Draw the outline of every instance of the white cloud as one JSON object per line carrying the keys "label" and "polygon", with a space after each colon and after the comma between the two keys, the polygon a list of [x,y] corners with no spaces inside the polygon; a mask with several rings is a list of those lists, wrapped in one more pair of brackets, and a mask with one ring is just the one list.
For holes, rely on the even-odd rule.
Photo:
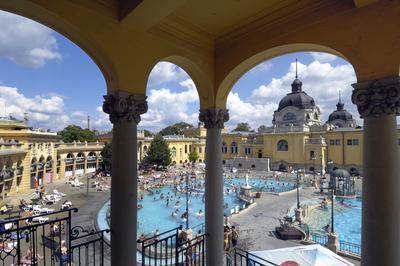
{"label": "white cloud", "polygon": [[34,68],[38,68],[44,66],[47,60],[61,59],[62,55],[58,52],[57,45],[57,41],[53,34],[52,30],[36,22],[23,17],[2,11],[0,11],[0,57],[4,57],[9,59],[18,64]]}
{"label": "white cloud", "polygon": [[264,72],[268,72],[272,67],[273,66],[272,63],[268,62],[263,62],[259,64],[252,69],[253,70],[261,71]]}
{"label": "white cloud", "polygon": [[103,112],[102,107],[103,106],[98,106],[96,109],[97,117],[94,119],[92,127],[98,130],[108,130],[112,128],[112,125],[109,119],[109,115]]}
{"label": "white cloud", "polygon": [[228,96],[227,103],[227,107],[229,110],[229,120],[226,124],[226,127],[230,130],[234,129],[238,123],[242,122],[246,122],[250,124],[251,128],[257,130],[258,126],[262,124],[266,124],[266,121],[272,121],[272,116],[274,111],[277,107],[276,103],[268,101],[263,104],[253,103],[255,102],[244,101],[241,99],[238,93],[230,92]]}
{"label": "white cloud", "polygon": [[58,96],[42,96],[38,95],[32,98],[29,98],[19,92],[17,88],[4,86],[0,86],[0,107],[4,109],[0,113],[3,116],[10,115],[22,120],[26,112],[29,118],[30,124],[37,127],[49,128],[54,130],[58,130],[63,128],[70,122],[70,118],[64,114],[64,102],[62,98]]}
{"label": "white cloud", "polygon": [[[342,100],[345,104],[345,108],[352,113],[354,118],[358,119],[359,124],[361,124],[356,108],[351,102],[352,83],[356,82],[354,70],[350,64],[334,66],[329,63],[322,63],[318,61],[314,61],[308,65],[298,64],[299,79],[303,82],[303,90],[308,94],[314,98],[317,104],[321,108],[322,116],[322,122],[325,122],[332,111],[336,109],[336,104],[338,100],[338,95],[340,89],[342,93]],[[260,86],[253,90],[248,103],[255,106],[262,106],[268,103],[273,103],[277,106],[279,102],[287,93],[291,92],[291,84],[295,77],[295,63],[292,63],[289,68],[286,74],[279,78],[275,78],[268,84]],[[268,119],[259,124],[271,125],[272,121],[273,110],[264,110],[269,113]],[[238,115],[243,117],[248,116],[244,108],[242,114]],[[252,122],[242,119],[242,122]],[[228,96],[228,105],[230,100]]]}
{"label": "white cloud", "polygon": [[168,82],[175,81],[180,81],[180,80],[188,78],[188,75],[181,68],[174,64],[167,62],[159,62],[159,63],[155,65],[149,76],[148,85],[149,87],[153,86]]}
{"label": "white cloud", "polygon": [[331,62],[335,61],[337,58],[338,57],[332,54],[320,52],[311,52],[311,56],[315,59],[314,60],[318,61],[322,63]]}
{"label": "white cloud", "polygon": [[193,105],[199,105],[199,97],[195,85],[191,79],[187,79],[179,83],[185,90],[178,92],[174,92],[166,88],[149,90],[148,99],[148,104],[149,108],[148,112],[142,115],[139,127],[148,129],[152,131],[158,131],[164,127],[177,122],[197,123],[198,111],[194,112],[189,111]]}

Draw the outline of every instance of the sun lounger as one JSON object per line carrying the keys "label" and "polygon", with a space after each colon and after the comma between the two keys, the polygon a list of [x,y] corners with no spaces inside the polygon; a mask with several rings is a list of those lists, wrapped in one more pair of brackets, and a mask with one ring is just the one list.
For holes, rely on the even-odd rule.
{"label": "sun lounger", "polygon": [[67,195],[64,193],[60,192],[56,189],[54,189],[53,192],[54,194],[62,197],[65,197]]}

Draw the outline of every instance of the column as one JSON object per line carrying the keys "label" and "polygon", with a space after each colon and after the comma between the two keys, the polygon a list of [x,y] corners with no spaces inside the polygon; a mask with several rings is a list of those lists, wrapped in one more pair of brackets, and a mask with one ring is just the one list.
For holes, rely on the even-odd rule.
{"label": "column", "polygon": [[103,111],[110,115],[110,120],[113,124],[113,141],[111,192],[111,243],[112,247],[111,256],[111,261],[112,265],[136,265],[137,215],[137,125],[140,121],[140,115],[147,111],[146,95],[133,95],[118,90],[115,94],[104,96],[105,100],[103,106]]}
{"label": "column", "polygon": [[362,266],[377,265],[400,265],[400,235],[398,230],[400,222],[400,175],[397,136],[396,117],[400,112],[400,81],[398,77],[370,81],[353,84],[354,89],[352,97],[353,103],[357,105],[359,113],[364,120],[363,159],[363,170],[364,174],[362,192],[363,203],[362,208]]}
{"label": "column", "polygon": [[221,141],[221,129],[223,128],[224,124],[229,118],[228,111],[224,109],[216,109],[208,109],[200,110],[199,121],[204,122],[204,125],[207,131],[206,140],[206,159],[205,196],[205,228],[207,235],[207,240],[206,244],[207,252],[207,261],[206,265],[211,266],[219,266],[224,265],[223,234],[224,216],[223,182],[222,167],[222,156],[221,149],[222,145]]}

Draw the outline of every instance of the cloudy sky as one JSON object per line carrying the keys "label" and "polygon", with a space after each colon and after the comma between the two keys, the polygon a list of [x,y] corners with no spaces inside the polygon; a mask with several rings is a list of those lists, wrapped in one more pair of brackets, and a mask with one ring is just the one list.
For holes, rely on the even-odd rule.
{"label": "cloudy sky", "polygon": [[[0,116],[11,115],[20,119],[27,113],[31,126],[59,130],[70,124],[76,124],[86,128],[87,115],[91,117],[92,127],[99,130],[107,130],[111,128],[108,118],[102,111],[101,107],[106,85],[100,71],[90,58],[77,46],[59,34],[37,23],[19,16],[0,11],[0,75]],[[298,58],[299,77],[303,83],[303,90],[313,97],[321,109],[324,123],[330,112],[335,109],[340,89],[345,106],[361,124],[354,105],[350,104],[351,84],[355,82],[355,75],[352,66],[340,58],[327,54],[309,52],[284,55],[262,63],[245,74],[234,86],[229,96],[227,105],[230,111],[230,120],[226,125],[231,130],[238,122],[248,122],[255,130],[261,125],[271,125],[273,112],[277,107],[281,98],[291,90],[290,86],[295,76],[295,58]],[[195,85],[186,72],[177,66],[166,62],[160,62],[153,70],[149,78],[147,90],[149,111],[142,116],[142,121],[139,126],[155,132],[168,125],[182,121],[197,124],[199,103]]]}

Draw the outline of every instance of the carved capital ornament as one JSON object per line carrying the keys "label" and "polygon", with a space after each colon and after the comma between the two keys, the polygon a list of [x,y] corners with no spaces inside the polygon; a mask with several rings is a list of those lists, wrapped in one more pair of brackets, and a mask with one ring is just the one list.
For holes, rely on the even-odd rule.
{"label": "carved capital ornament", "polygon": [[396,115],[396,116],[400,114],[400,77],[395,77],[393,78],[381,79],[379,80],[363,82],[352,84],[354,89],[352,95],[352,101],[357,107],[360,114],[361,118],[372,117],[379,117],[385,115]]}
{"label": "carved capital ornament", "polygon": [[224,126],[224,122],[225,122],[229,120],[229,115],[228,110],[224,109],[212,108],[208,109],[204,109],[200,110],[199,119],[199,121],[203,122],[205,128],[223,128]]}
{"label": "carved capital ornament", "polygon": [[104,95],[103,111],[109,115],[111,123],[115,124],[121,122],[135,122],[137,125],[140,121],[140,115],[146,113],[148,108],[146,98],[148,97],[144,95],[137,95],[129,94],[125,92],[119,91],[111,95]]}

